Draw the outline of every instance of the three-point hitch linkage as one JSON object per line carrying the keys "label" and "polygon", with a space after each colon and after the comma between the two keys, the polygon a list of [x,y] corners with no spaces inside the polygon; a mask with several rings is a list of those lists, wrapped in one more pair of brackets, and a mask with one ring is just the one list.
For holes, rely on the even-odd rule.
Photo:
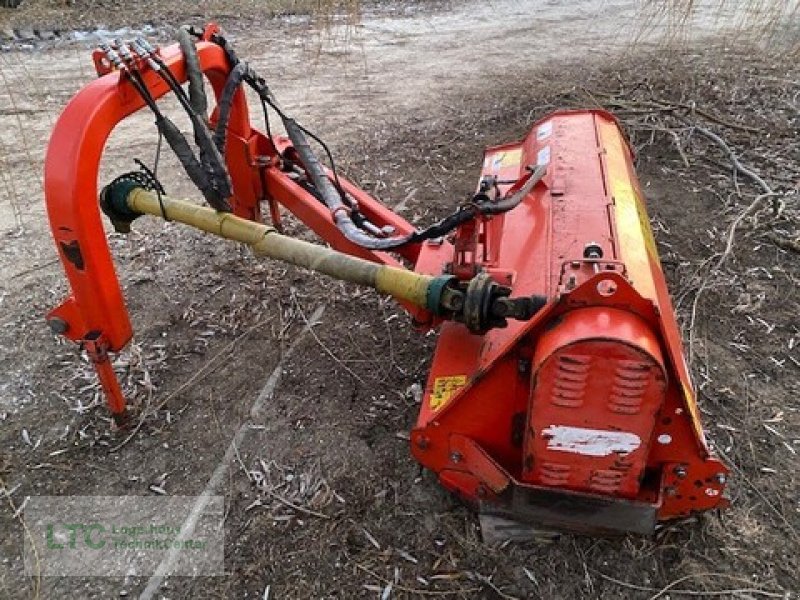
{"label": "three-point hitch linkage", "polygon": [[[657,522],[725,505],[726,468],[708,453],[674,315],[627,143],[614,117],[602,110],[560,111],[539,120],[523,140],[486,149],[478,188],[471,201],[426,229],[417,229],[338,174],[329,150],[319,138],[281,110],[263,78],[237,56],[216,25],[200,31],[181,29],[178,45],[155,49],[144,39],[103,43],[93,56],[99,77],[80,91],[64,110],[51,137],[45,172],[46,201],[52,230],[71,288],[71,295],[47,316],[53,330],[82,345],[94,363],[113,414],[122,422],[126,413],[125,400],[108,356],[128,343],[132,331],[102,225],[100,209],[122,233],[141,215],[154,215],[249,245],[255,253],[373,288],[396,298],[421,328],[439,328],[439,339],[410,447],[416,459],[437,474],[441,483],[483,512],[555,528],[597,532],[653,532]],[[107,138],[117,123],[145,106],[154,114],[156,127],[210,207],[170,198],[148,169],[119,176],[98,194],[98,163]],[[290,210],[330,245],[326,247],[282,235],[281,209]],[[167,93],[174,93],[192,122],[194,147],[156,102]],[[251,127],[243,88],[252,88],[263,108],[265,133]],[[209,117],[203,79],[212,85],[217,103]],[[330,161],[329,169],[314,154],[309,139],[321,144]],[[287,136],[271,133],[270,114],[281,120]],[[262,206],[267,206],[271,225],[262,224]]]}

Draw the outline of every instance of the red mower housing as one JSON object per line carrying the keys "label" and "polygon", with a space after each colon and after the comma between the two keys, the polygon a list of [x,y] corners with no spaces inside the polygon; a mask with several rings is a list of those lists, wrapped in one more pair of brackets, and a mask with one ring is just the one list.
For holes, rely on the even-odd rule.
{"label": "red mower housing", "polygon": [[547,176],[515,211],[483,223],[467,240],[456,237],[456,252],[444,257],[441,249],[424,246],[416,268],[431,272],[470,273],[482,268],[513,289],[513,295],[546,295],[548,306],[528,323],[515,322],[477,337],[455,323],[443,323],[418,421],[412,433],[412,453],[422,464],[438,473],[442,484],[472,502],[510,517],[577,529],[652,532],[657,521],[726,505],[722,493],[728,470],[708,453],[681,340],[628,146],[615,119],[603,110],[557,112],[536,123],[522,142],[487,149],[481,176],[514,181],[528,164],[548,164]]}

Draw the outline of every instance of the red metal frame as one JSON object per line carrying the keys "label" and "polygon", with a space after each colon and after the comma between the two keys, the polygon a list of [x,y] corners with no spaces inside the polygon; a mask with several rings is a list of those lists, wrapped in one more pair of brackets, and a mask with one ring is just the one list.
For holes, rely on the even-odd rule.
{"label": "red metal frame", "polygon": [[[109,250],[98,205],[98,168],[106,141],[118,123],[145,105],[122,73],[111,70],[98,52],[94,59],[100,77],[85,87],[72,99],[58,119],[49,143],[45,165],[45,198],[52,231],[71,289],[71,295],[47,317],[53,329],[86,347],[95,366],[112,412],[118,416],[124,411],[125,400],[106,354],[120,351],[131,338],[132,328]],[[261,219],[260,201],[269,201],[273,217],[278,215],[277,205],[284,205],[336,249],[376,262],[398,266],[400,261],[385,253],[368,251],[344,239],[334,224],[327,209],[280,170],[275,145],[284,150],[290,142],[280,137],[273,142],[250,126],[245,95],[240,90],[234,98],[227,142],[227,160],[235,194],[231,203],[236,215],[255,220]],[[231,69],[224,52],[217,44],[204,40],[197,45],[201,67],[216,95],[220,94]],[[342,180],[343,186],[357,199],[363,212],[378,226],[391,225],[401,234],[412,231],[412,226],[348,181]],[[162,58],[180,82],[187,78],[180,48],[173,46],[162,50]],[[154,71],[142,68],[143,77],[153,96],[158,99],[170,90]],[[400,253],[403,259],[413,262],[420,248],[412,246]],[[430,321],[430,314],[411,308],[420,321]],[[206,39],[216,30],[213,26],[206,29]]]}
{"label": "red metal frame", "polygon": [[[236,215],[255,220],[261,219],[261,201],[268,202],[272,220],[279,226],[280,206],[288,209],[337,250],[387,265],[413,264],[416,271],[436,275],[448,272],[465,281],[482,271],[512,290],[512,296],[545,296],[549,304],[529,322],[511,321],[507,327],[476,336],[454,321],[443,323],[417,424],[411,435],[412,454],[424,465],[439,474],[442,484],[472,502],[533,503],[552,512],[554,504],[581,502],[584,508],[611,504],[644,516],[631,530],[645,530],[650,516],[666,519],[727,504],[722,494],[728,469],[708,453],[681,344],[681,339],[633,167],[631,152],[613,116],[600,110],[557,112],[538,122],[523,141],[487,149],[481,176],[519,182],[530,165],[548,164],[546,176],[512,212],[464,224],[449,240],[434,240],[402,249],[398,258],[354,245],[340,234],[328,209],[281,170],[281,154],[293,151],[286,138],[270,139],[250,126],[244,93],[238,92],[234,102],[227,142],[227,159],[235,193],[230,202]],[[48,150],[45,171],[46,202],[54,238],[73,292],[48,318],[56,331],[83,345],[94,363],[113,414],[122,415],[126,404],[107,354],[121,350],[131,337],[131,326],[108,247],[98,207],[98,166],[106,140],[118,122],[144,106],[123,75],[111,70],[99,54],[94,57],[101,77],[82,90],[69,104],[57,122]],[[392,225],[399,234],[411,233],[413,226],[345,179],[342,185],[376,226]],[[222,48],[209,41],[213,25],[198,46],[199,62],[216,95],[220,93],[230,69]],[[184,63],[177,47],[166,48],[161,56],[180,81],[186,80]],[[156,98],[169,90],[154,73],[142,67],[144,80]],[[436,324],[430,312],[407,306],[419,324]],[[587,246],[599,248],[602,256],[584,252]],[[555,522],[570,521],[573,517],[555,514]],[[502,194],[513,188],[508,182],[499,186]]]}

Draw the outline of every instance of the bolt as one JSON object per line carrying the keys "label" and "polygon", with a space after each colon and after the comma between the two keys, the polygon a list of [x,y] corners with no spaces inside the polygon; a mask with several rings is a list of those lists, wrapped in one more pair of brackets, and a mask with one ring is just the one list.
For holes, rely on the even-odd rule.
{"label": "bolt", "polygon": [[529,360],[524,358],[518,360],[517,365],[519,374],[524,375],[529,371],[531,364]]}
{"label": "bolt", "polygon": [[62,335],[66,333],[69,328],[68,323],[62,319],[58,317],[53,317],[47,320],[48,325],[53,333],[58,335]]}
{"label": "bolt", "polygon": [[684,466],[680,465],[675,467],[673,471],[676,476],[681,479],[685,478],[687,474],[687,470]]}
{"label": "bolt", "polygon": [[667,486],[664,490],[665,495],[672,497],[676,495],[677,493],[677,489],[671,486]]}
{"label": "bolt", "polygon": [[424,437],[418,437],[416,443],[417,447],[422,450],[426,450],[429,446],[429,442],[428,438]]}
{"label": "bolt", "polygon": [[451,462],[456,463],[457,463],[461,462],[462,458],[462,457],[461,453],[455,451],[451,453],[450,458]]}
{"label": "bolt", "polygon": [[723,473],[719,473],[715,474],[714,479],[718,484],[723,485],[725,484],[727,479],[725,474]]}
{"label": "bolt", "polygon": [[575,288],[576,286],[577,280],[575,276],[574,275],[570,275],[566,283],[566,289],[569,291]]}

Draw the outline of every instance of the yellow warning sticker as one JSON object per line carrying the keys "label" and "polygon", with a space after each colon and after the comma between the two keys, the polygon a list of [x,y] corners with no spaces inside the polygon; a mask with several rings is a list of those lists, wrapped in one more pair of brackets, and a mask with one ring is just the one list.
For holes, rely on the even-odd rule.
{"label": "yellow warning sticker", "polygon": [[522,149],[518,148],[510,151],[501,151],[486,157],[485,167],[495,172],[499,171],[501,169],[512,167],[518,167],[521,161]]}
{"label": "yellow warning sticker", "polygon": [[515,167],[520,164],[522,152],[520,148],[510,151],[504,153],[502,161],[502,167]]}
{"label": "yellow warning sticker", "polygon": [[458,390],[467,384],[467,378],[465,375],[459,375],[455,376],[447,376],[435,378],[432,392],[429,399],[429,403],[432,410],[436,411],[443,407]]}

